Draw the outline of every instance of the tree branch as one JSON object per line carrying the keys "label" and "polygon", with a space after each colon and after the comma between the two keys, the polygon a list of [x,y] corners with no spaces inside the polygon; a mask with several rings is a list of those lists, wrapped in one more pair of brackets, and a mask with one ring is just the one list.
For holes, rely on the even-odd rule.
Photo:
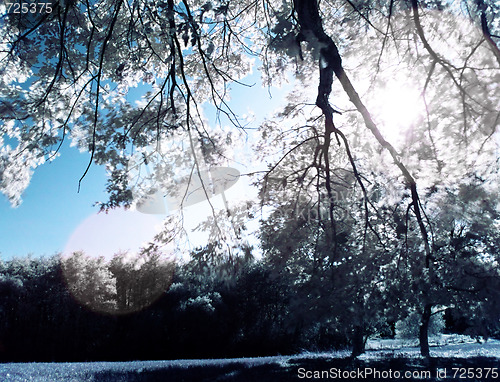
{"label": "tree branch", "polygon": [[89,170],[93,160],[95,152],[96,144],[96,135],[98,116],[99,99],[100,91],[100,84],[102,72],[104,61],[104,57],[108,42],[111,38],[114,27],[118,18],[119,12],[124,0],[119,0],[119,1],[116,7],[115,13],[110,26],[107,34],[102,46],[100,59],[98,71],[97,76],[97,83],[95,103],[95,107],[93,128],[92,141],[91,152],[91,156],[88,164],[83,174],[79,180],[78,185],[78,192],[80,191],[81,183],[87,174]]}
{"label": "tree branch", "polygon": [[412,204],[415,216],[419,227],[425,250],[425,264],[428,269],[430,265],[431,253],[427,231],[423,219],[416,182],[406,167],[401,161],[399,155],[391,144],[385,140],[366,107],[363,103],[343,68],[340,54],[336,45],[330,36],[326,34],[323,28],[323,21],[320,15],[317,0],[310,1],[302,0],[293,0],[301,33],[312,44],[317,44],[321,45],[320,54],[320,81],[316,103],[325,116],[325,131],[334,131],[333,118],[334,111],[329,102],[328,98],[331,92],[331,88],[334,73],[350,100],[361,114],[365,122],[366,127],[371,131],[381,146],[389,152],[394,162],[404,176],[408,187],[411,191]]}

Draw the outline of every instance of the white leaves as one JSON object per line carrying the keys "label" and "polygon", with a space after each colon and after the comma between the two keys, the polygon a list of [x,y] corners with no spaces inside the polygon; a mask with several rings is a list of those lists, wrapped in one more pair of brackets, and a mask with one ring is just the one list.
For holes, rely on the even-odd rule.
{"label": "white leaves", "polygon": [[17,146],[16,148],[12,148],[8,145],[0,147],[0,190],[9,200],[13,208],[18,206],[22,203],[21,195],[29,185],[34,169],[46,160],[38,149],[28,150],[24,147]]}

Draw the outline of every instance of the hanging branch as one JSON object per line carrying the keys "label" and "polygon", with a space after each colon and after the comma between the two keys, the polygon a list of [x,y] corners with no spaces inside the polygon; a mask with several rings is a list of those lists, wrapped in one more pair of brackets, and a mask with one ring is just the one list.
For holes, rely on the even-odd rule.
{"label": "hanging branch", "polygon": [[500,49],[496,43],[493,39],[493,37],[499,38],[500,36],[496,36],[491,33],[490,28],[488,23],[486,11],[487,7],[483,0],[476,0],[477,7],[480,12],[481,29],[484,36],[489,46],[494,54],[499,65],[500,65]]}
{"label": "hanging branch", "polygon": [[293,0],[301,35],[304,40],[321,47],[320,52],[320,80],[316,104],[322,111],[325,118],[325,129],[327,133],[334,132],[336,128],[333,123],[333,115],[336,111],[331,106],[328,99],[331,92],[334,73],[349,98],[363,118],[366,126],[375,137],[381,146],[389,152],[394,162],[404,177],[408,187],[411,191],[412,204],[423,241],[426,256],[425,261],[426,268],[430,267],[431,252],[427,230],[425,226],[415,180],[401,160],[399,155],[391,144],[385,140],[366,107],[362,101],[344,70],[342,64],[342,60],[337,47],[331,37],[327,35],[323,28],[323,21],[319,13],[319,9],[317,0],[308,1],[304,0]]}
{"label": "hanging branch", "polygon": [[124,0],[120,0],[116,7],[115,13],[110,26],[107,34],[103,42],[101,52],[97,77],[95,104],[94,118],[92,138],[91,155],[89,162],[83,174],[79,180],[78,185],[78,192],[80,191],[81,183],[87,174],[91,166],[95,154],[96,144],[96,140],[98,116],[99,103],[100,89],[101,78],[104,61],[104,56],[106,51],[107,45],[111,38],[113,31],[115,25],[122,5]]}

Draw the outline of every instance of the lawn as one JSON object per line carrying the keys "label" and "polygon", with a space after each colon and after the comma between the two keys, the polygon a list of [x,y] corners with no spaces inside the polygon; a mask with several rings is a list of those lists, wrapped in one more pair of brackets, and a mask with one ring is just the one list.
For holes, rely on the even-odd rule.
{"label": "lawn", "polygon": [[492,381],[500,379],[500,340],[490,340],[485,343],[479,343],[462,336],[442,336],[432,339],[431,360],[426,360],[419,356],[418,349],[413,341],[383,340],[368,341],[366,353],[356,359],[351,359],[348,352],[343,351],[314,353],[302,353],[297,355],[232,359],[113,362],[67,363],[12,363],[0,365],[0,381],[36,381],[40,382],[57,381],[65,382],[74,381],[106,382],[179,381],[207,382],[222,381],[259,381],[341,380],[416,381]]}

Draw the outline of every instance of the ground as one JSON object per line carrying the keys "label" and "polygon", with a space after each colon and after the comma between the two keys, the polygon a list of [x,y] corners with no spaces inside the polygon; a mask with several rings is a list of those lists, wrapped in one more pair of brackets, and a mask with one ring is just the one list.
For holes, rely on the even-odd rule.
{"label": "ground", "polygon": [[263,357],[232,359],[117,362],[61,363],[9,363],[0,365],[0,381],[34,381],[38,382],[57,381],[65,382],[82,381],[96,382],[181,381],[211,382],[218,381],[259,381],[342,380],[413,381],[489,381],[500,380],[500,340],[492,340],[482,343],[468,337],[452,335],[431,338],[431,361],[426,360],[419,356],[419,350],[414,341],[392,340],[372,340],[367,343],[367,352],[353,361],[349,356],[349,352],[345,351],[314,353],[308,352],[290,356]]}

